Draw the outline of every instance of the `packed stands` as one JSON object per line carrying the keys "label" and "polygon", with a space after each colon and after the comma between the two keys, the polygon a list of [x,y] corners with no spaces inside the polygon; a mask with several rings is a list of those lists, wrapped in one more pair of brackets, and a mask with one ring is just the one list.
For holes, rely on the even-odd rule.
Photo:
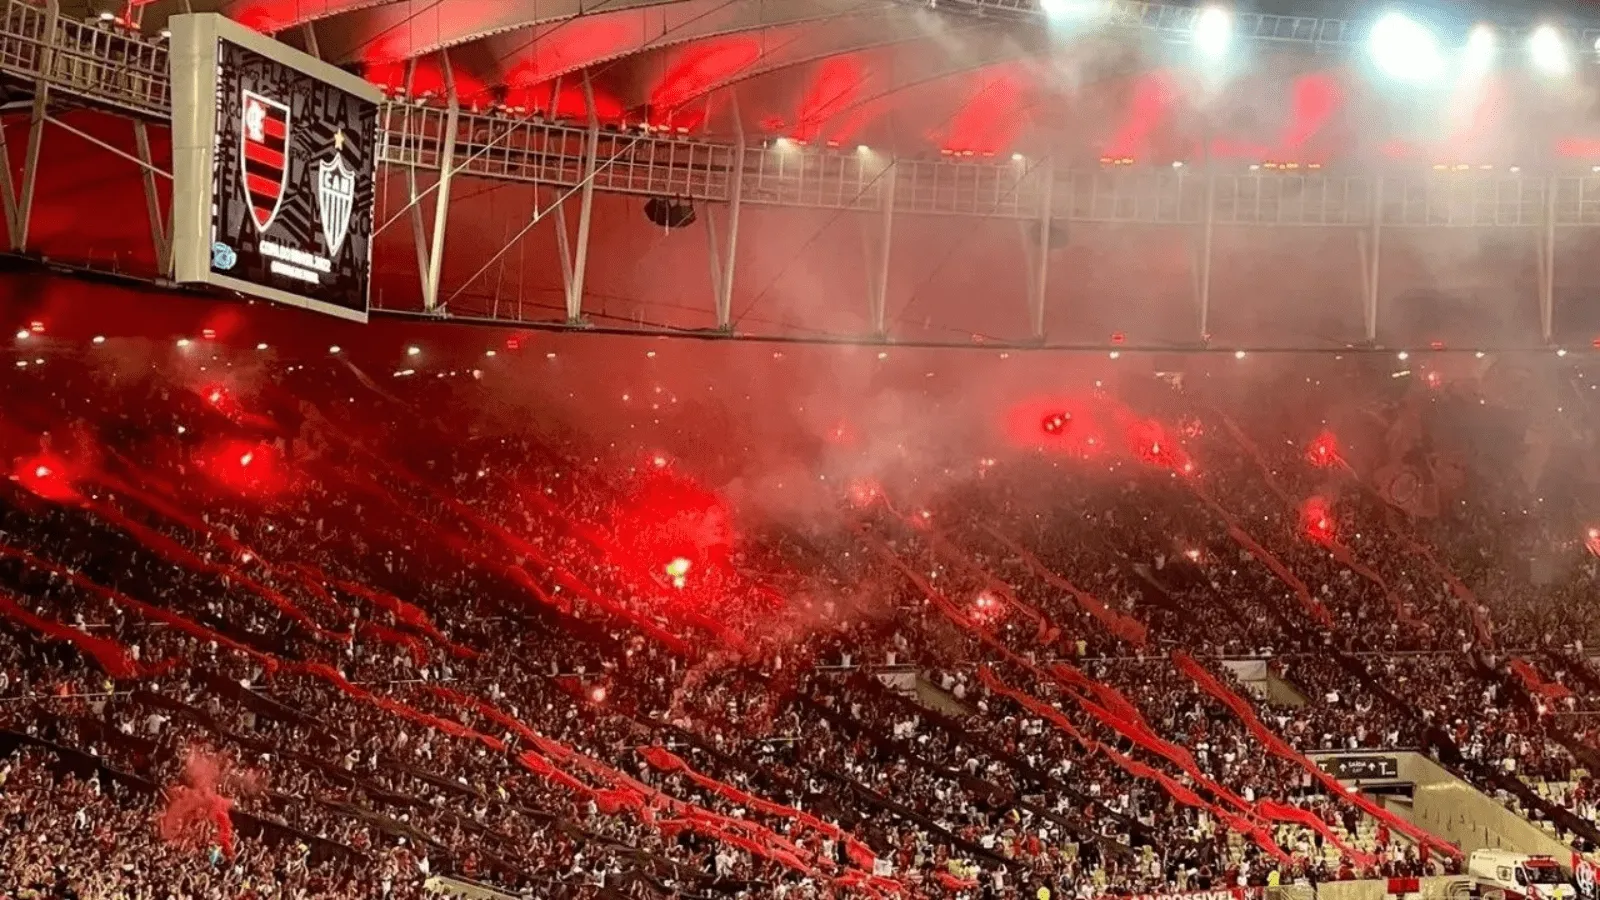
{"label": "packed stands", "polygon": [[[1376,356],[1300,361],[1305,381],[1211,373],[1235,361],[1193,360],[1193,378],[1129,368],[1075,394],[1018,402],[1039,426],[980,449],[925,433],[930,449],[885,462],[865,445],[809,436],[810,467],[752,490],[744,442],[802,440],[746,428],[733,403],[714,417],[707,402],[630,441],[596,388],[583,415],[491,416],[507,383],[465,361],[390,372],[359,352],[266,354],[221,342],[185,349],[132,338],[103,343],[39,336],[0,370],[0,437],[11,476],[0,492],[0,797],[8,834],[0,881],[47,897],[417,897],[441,879],[520,896],[1081,897],[1459,872],[1461,850],[1363,794],[1345,791],[1305,753],[1333,749],[1419,749],[1584,852],[1600,841],[1591,763],[1600,674],[1591,662],[1595,566],[1580,498],[1556,463],[1533,484],[1482,452],[1486,434],[1518,425],[1520,410],[1486,400],[1486,377],[1398,380]],[[1261,658],[1305,703],[1271,704],[1234,681],[1224,660]],[[704,387],[692,367],[659,372],[654,393],[676,400]],[[1591,410],[1580,393],[1554,455],[1581,445]]]}

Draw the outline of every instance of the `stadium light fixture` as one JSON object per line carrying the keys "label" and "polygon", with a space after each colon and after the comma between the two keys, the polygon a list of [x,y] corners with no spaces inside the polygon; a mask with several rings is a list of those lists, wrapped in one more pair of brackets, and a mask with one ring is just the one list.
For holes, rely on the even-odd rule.
{"label": "stadium light fixture", "polygon": [[1406,83],[1422,83],[1434,80],[1443,72],[1444,65],[1436,37],[1426,26],[1398,12],[1390,12],[1381,17],[1375,24],[1369,36],[1369,49],[1377,68],[1387,76]]}
{"label": "stadium light fixture", "polygon": [[1094,0],[1039,0],[1039,6],[1050,20],[1063,20],[1083,17],[1093,12],[1100,4]]}
{"label": "stadium light fixture", "polygon": [[1550,75],[1567,74],[1570,70],[1571,64],[1565,40],[1560,30],[1553,25],[1543,24],[1534,29],[1529,38],[1529,53],[1534,67],[1541,72]]}
{"label": "stadium light fixture", "polygon": [[1482,73],[1491,67],[1498,51],[1498,40],[1493,27],[1486,24],[1479,24],[1470,32],[1465,50],[1465,60],[1468,71],[1474,73]]}
{"label": "stadium light fixture", "polygon": [[1208,60],[1215,61],[1221,59],[1227,52],[1232,39],[1233,27],[1233,16],[1228,10],[1218,6],[1207,6],[1199,12],[1195,19],[1193,27],[1193,37],[1194,43],[1200,54]]}

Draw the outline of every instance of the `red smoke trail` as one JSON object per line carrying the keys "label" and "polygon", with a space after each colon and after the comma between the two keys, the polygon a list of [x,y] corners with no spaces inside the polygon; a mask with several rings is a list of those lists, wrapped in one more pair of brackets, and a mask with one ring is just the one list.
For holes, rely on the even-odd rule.
{"label": "red smoke trail", "polygon": [[[431,494],[471,523],[497,539],[515,554],[519,552],[543,567],[563,587],[606,613],[639,629],[677,655],[690,656],[690,645],[661,627],[649,618],[604,597],[570,572],[547,557],[542,551],[499,526],[482,518],[457,500],[435,490],[399,467],[391,464],[347,438],[350,446],[391,471],[399,478]],[[520,586],[542,604],[570,615],[574,613],[571,602],[562,597],[554,597],[539,586],[522,566],[509,564],[497,560],[441,527],[433,520],[414,511],[400,502],[369,473],[362,479],[342,470],[336,470],[353,486],[433,532],[438,540],[458,555],[499,574]]]}
{"label": "red smoke trail", "polygon": [[[887,543],[858,524],[852,524],[853,529],[872,550],[915,585],[930,602],[954,623],[993,649],[1004,659],[1028,671],[1039,681],[1050,680],[1104,725],[1172,763],[1213,794],[1249,812],[1250,806],[1230,790],[1216,783],[1199,770],[1192,756],[1186,750],[1156,735],[1129,701],[1113,688],[1090,679],[1069,667],[1047,671],[1019,655],[956,607],[920,574],[903,561]],[[1219,805],[1211,805],[1218,817],[1232,827],[1282,854],[1281,849],[1259,834],[1259,829],[1233,815]],[[1073,688],[1089,686],[1111,709],[1080,695]]]}
{"label": "red smoke trail", "polygon": [[975,602],[980,608],[975,617],[985,620],[979,624],[992,625],[997,619],[992,610],[984,609],[990,605],[985,598],[989,595],[997,595],[997,603],[1007,604],[1021,612],[1036,624],[1036,642],[1042,646],[1053,644],[1061,635],[1061,628],[1053,623],[1042,611],[1020,599],[1008,584],[991,573],[978,562],[935,529],[928,528],[925,536],[934,552],[983,580],[989,587]]}
{"label": "red smoke trail", "polygon": [[[1252,704],[1230,688],[1191,657],[1179,651],[1174,651],[1172,657],[1175,667],[1191,679],[1195,684],[1226,706],[1269,751],[1300,766],[1326,787],[1330,796],[1342,797],[1367,814],[1410,836],[1419,843],[1430,844],[1454,856],[1460,856],[1457,848],[1377,805],[1358,792],[1347,791],[1335,778],[1262,723]],[[1335,838],[1333,843],[1357,861],[1364,855],[1352,849],[1348,850]]]}
{"label": "red smoke trail", "polygon": [[[427,652],[418,639],[376,622],[365,621],[351,622],[356,618],[352,611],[338,602],[322,585],[329,580],[319,567],[302,563],[274,564],[223,531],[210,528],[204,521],[151,492],[140,489],[110,475],[96,475],[96,479],[113,491],[124,494],[182,525],[198,535],[214,541],[245,562],[255,561],[277,576],[295,579],[343,624],[349,623],[357,632],[405,649],[419,666],[426,664]],[[454,656],[465,658],[475,655],[472,651],[445,639],[420,610],[393,597],[350,582],[341,582],[342,589],[367,599],[408,625],[422,623],[424,633],[442,643]]]}
{"label": "red smoke trail", "polygon": [[171,538],[132,519],[111,505],[101,502],[89,502],[84,505],[99,516],[135,538],[170,562],[203,572],[228,578],[250,590],[302,625],[314,636],[332,642],[340,642],[346,639],[345,635],[325,630],[295,603],[281,593],[249,577],[232,565],[211,562],[203,559]]}
{"label": "red smoke trail", "polygon": [[439,686],[429,686],[427,691],[457,707],[469,708],[515,733],[535,747],[541,757],[579,768],[612,786],[610,796],[623,805],[639,809],[654,808],[679,818],[659,823],[665,832],[686,826],[808,875],[817,876],[813,855],[767,828],[751,822],[725,817],[697,805],[673,798],[606,764],[540,734],[488,701]]}
{"label": "red smoke trail", "polygon": [[50,638],[66,641],[94,660],[109,677],[118,680],[138,678],[142,670],[121,645],[115,642],[96,637],[76,628],[36,614],[22,607],[8,590],[0,589],[0,613],[5,615]]}
{"label": "red smoke trail", "polygon": [[1053,586],[1068,593],[1079,605],[1085,609],[1113,635],[1138,647],[1143,647],[1147,641],[1148,629],[1144,623],[1127,614],[1111,609],[1091,594],[1078,588],[1068,580],[1049,569],[1021,545],[996,529],[992,525],[984,524],[982,529],[997,540],[1011,552],[1017,554],[1036,575]]}
{"label": "red smoke trail", "polygon": [[141,601],[99,584],[80,573],[39,557],[27,551],[0,543],[0,556],[17,559],[28,565],[53,574],[113,604],[136,611],[142,615],[179,629],[203,641],[214,641],[219,645],[247,655],[261,663],[268,672],[274,671],[278,663],[276,657],[263,653],[183,616]]}

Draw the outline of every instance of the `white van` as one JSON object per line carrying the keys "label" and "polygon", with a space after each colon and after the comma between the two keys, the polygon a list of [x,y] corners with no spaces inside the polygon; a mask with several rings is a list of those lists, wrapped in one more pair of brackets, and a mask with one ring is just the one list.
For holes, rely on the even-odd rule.
{"label": "white van", "polygon": [[1550,856],[1525,854],[1502,850],[1483,849],[1471,852],[1466,873],[1472,881],[1474,895],[1485,900],[1574,900],[1577,890],[1570,877],[1556,860]]}

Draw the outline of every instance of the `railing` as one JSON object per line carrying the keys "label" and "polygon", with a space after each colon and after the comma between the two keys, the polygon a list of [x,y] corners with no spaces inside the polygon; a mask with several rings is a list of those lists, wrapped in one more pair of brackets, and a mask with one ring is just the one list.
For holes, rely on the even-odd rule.
{"label": "railing", "polygon": [[[1364,45],[1372,20],[1333,18],[1310,15],[1238,11],[1233,14],[1233,34],[1239,40],[1298,44],[1315,51],[1348,49]],[[1153,33],[1165,39],[1187,43],[1192,37],[1194,22],[1203,4],[1178,5],[1150,0],[1108,0],[1104,7],[1096,8],[1095,21],[1115,28],[1134,29]],[[940,9],[951,12],[964,12],[980,15],[1009,15],[1027,18],[1047,19],[1038,0],[940,0]],[[1592,47],[1600,36],[1600,24],[1569,22],[1576,37],[1573,46],[1580,52]],[[1528,32],[1527,22],[1510,23],[1494,23],[1503,44],[1509,46]],[[926,0],[900,0],[908,5],[922,5]]]}
{"label": "railing", "polygon": [[170,118],[170,83],[167,47],[139,36],[52,14],[46,8],[19,0],[4,0],[0,32],[0,72],[30,81],[47,83],[54,88],[106,106],[146,116]]}
{"label": "railing", "polygon": [[[603,130],[599,135],[593,179],[599,191],[727,203],[738,178],[745,203],[875,212],[892,196],[896,212],[1041,220],[1047,196],[1051,218],[1081,223],[1175,225],[1213,224],[1244,226],[1372,227],[1376,217],[1383,227],[1510,228],[1600,226],[1600,174],[1552,176],[1479,170],[1385,174],[1302,169],[1207,173],[1193,168],[1163,169],[1118,166],[1055,170],[1035,159],[889,159],[879,154],[783,144],[745,147],[684,137]],[[165,44],[99,26],[60,18],[25,0],[0,0],[0,73],[112,109],[158,120],[170,118],[170,82]],[[588,170],[586,129],[535,120],[463,113],[457,117],[453,170],[466,175],[568,188],[580,186]],[[448,115],[438,107],[391,101],[382,110],[379,161],[388,166],[440,170]],[[1160,4],[1124,4],[1177,29],[1171,8]]]}

